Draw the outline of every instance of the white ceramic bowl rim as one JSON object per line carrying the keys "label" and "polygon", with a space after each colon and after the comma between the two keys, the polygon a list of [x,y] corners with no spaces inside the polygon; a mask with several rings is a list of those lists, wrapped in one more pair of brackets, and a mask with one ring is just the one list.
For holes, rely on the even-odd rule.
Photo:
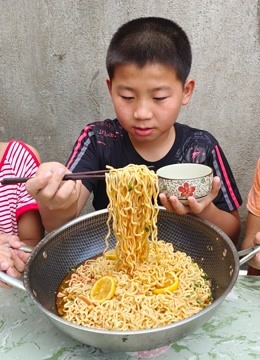
{"label": "white ceramic bowl rim", "polygon": [[212,170],[209,166],[201,164],[187,163],[181,163],[179,164],[174,164],[166,166],[163,167],[158,169],[156,173],[157,173],[158,177],[160,177],[166,179],[177,180],[181,180],[196,179],[211,175],[213,171]]}

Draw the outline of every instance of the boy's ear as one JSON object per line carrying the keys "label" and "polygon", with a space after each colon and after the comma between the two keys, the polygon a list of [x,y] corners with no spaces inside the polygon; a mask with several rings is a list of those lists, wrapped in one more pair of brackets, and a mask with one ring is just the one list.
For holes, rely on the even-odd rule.
{"label": "boy's ear", "polygon": [[193,93],[195,86],[195,81],[192,79],[187,79],[184,86],[183,94],[183,98],[182,105],[187,105],[190,100],[191,97]]}
{"label": "boy's ear", "polygon": [[106,79],[106,83],[110,94],[111,94],[111,80],[110,79]]}

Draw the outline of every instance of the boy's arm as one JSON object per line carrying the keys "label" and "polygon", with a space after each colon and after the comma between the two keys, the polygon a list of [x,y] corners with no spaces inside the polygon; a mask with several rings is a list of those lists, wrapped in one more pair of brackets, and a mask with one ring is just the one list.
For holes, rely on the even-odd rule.
{"label": "boy's arm", "polygon": [[62,164],[54,162],[50,162],[41,164],[35,177],[26,182],[26,188],[29,194],[37,200],[44,227],[47,231],[51,231],[61,226],[70,220],[78,216],[86,203],[91,193],[85,188],[80,180],[75,181],[71,180],[67,181],[63,181],[62,179],[65,173],[69,173],[68,169]]}
{"label": "boy's arm", "polygon": [[[245,237],[241,245],[241,249],[244,249],[253,246],[258,245],[256,244],[260,245],[260,217],[255,215],[250,212],[248,212],[247,221],[246,226]],[[249,261],[249,265],[250,265],[256,269],[260,269],[260,253],[258,253]]]}
{"label": "boy's arm", "polygon": [[78,185],[80,194],[76,201],[67,207],[66,206],[66,202],[60,207],[54,208],[56,207],[49,207],[44,204],[44,201],[39,204],[39,208],[44,226],[47,231],[51,231],[63,225],[67,222],[79,216],[83,208],[87,202],[90,196],[90,192],[86,189],[84,185],[83,185],[80,180]]}
{"label": "boy's arm", "polygon": [[205,219],[209,221],[217,226],[227,234],[236,246],[238,243],[239,237],[241,224],[240,220],[240,216],[238,210],[233,210],[235,211],[229,212],[225,211],[218,208],[211,202],[211,204],[203,211],[199,214],[197,215],[201,218]]}
{"label": "boy's arm", "polygon": [[166,209],[170,211],[174,211],[180,215],[191,213],[214,224],[224,231],[231,239],[235,245],[237,244],[240,230],[240,217],[237,209],[229,213],[216,207],[213,202],[212,202],[217,195],[219,191],[220,187],[220,180],[218,177],[214,177],[213,182],[213,187],[211,193],[207,196],[201,202],[197,202],[195,198],[191,196],[188,198],[189,206],[184,206],[177,198],[173,196],[168,200],[165,194],[160,194],[160,199],[163,205]]}

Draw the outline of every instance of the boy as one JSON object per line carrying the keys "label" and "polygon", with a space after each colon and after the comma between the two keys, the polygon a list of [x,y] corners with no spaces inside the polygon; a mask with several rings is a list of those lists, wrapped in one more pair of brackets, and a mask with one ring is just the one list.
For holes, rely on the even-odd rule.
{"label": "boy", "polygon": [[168,200],[164,194],[160,194],[160,202],[166,209],[182,214],[192,213],[213,223],[222,228],[236,243],[240,228],[238,209],[242,202],[237,186],[227,161],[216,139],[206,131],[198,130],[176,122],[182,106],[188,104],[193,92],[195,84],[194,80],[188,78],[192,58],[190,44],[185,32],[171,20],[155,17],[146,17],[130,21],[119,28],[112,38],[107,53],[106,64],[109,77],[106,83],[112,99],[117,119],[89,124],[83,129],[75,145],[67,164],[67,168],[57,163],[45,163],[40,167],[36,178],[27,182],[27,190],[38,202],[44,225],[47,230],[51,230],[78,216],[89,198],[91,192],[94,193],[93,205],[95,209],[105,208],[108,203],[104,181],[62,181],[63,174],[69,170],[73,172],[104,169],[109,165],[117,168],[125,166],[130,163],[154,166],[154,170],[171,163],[194,162],[210,165],[213,169],[215,177],[212,193],[199,203],[193,197],[189,197],[189,206],[184,206],[174,196]]}

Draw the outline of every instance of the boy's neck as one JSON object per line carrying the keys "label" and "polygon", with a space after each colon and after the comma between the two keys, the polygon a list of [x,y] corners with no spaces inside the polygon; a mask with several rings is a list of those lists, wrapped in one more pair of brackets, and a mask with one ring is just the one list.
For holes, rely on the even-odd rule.
{"label": "boy's neck", "polygon": [[162,159],[169,152],[173,145],[175,141],[176,134],[174,125],[168,133],[164,134],[155,140],[150,142],[138,142],[130,137],[130,140],[133,146],[140,156],[147,161],[152,162],[158,161]]}

